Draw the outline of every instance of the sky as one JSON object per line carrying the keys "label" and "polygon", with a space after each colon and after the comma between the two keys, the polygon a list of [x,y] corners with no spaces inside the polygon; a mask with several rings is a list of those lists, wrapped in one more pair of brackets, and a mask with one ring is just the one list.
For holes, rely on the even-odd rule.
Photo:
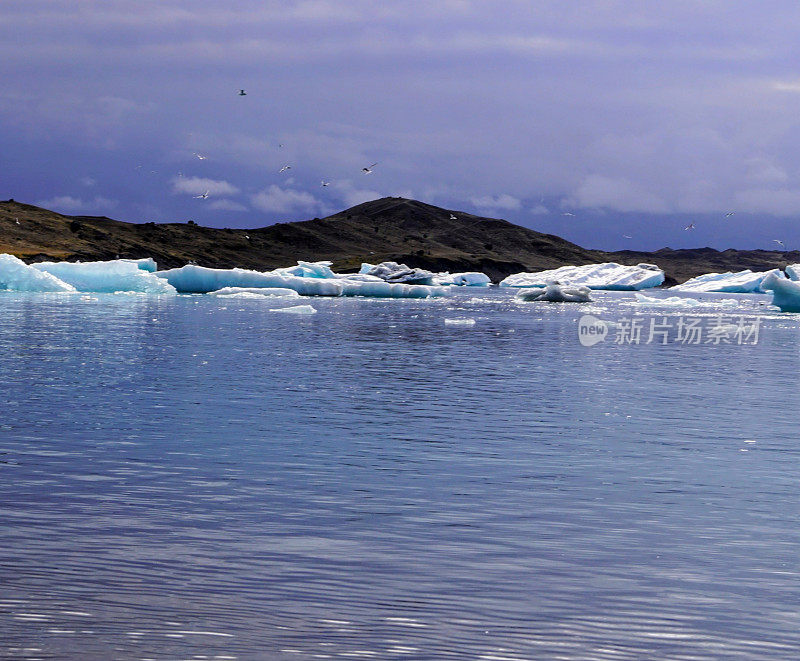
{"label": "sky", "polygon": [[[1,0],[0,17],[0,195],[69,214],[103,215],[132,222],[194,222],[219,227],[254,227],[327,215],[365,201],[389,195],[409,197],[447,208],[508,220],[598,249],[654,249],[662,247],[775,248],[800,248],[800,2],[776,1],[453,0],[376,2],[372,0],[189,0]],[[360,170],[377,162],[370,175]]]}

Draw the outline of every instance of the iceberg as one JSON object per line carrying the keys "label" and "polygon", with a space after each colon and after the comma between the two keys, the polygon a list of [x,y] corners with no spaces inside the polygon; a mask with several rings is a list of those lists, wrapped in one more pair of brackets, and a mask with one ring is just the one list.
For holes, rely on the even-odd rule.
{"label": "iceberg", "polygon": [[244,269],[216,269],[187,264],[185,267],[156,272],[155,276],[166,280],[181,293],[212,293],[224,288],[281,288],[290,289],[304,296],[356,296],[402,298],[426,298],[446,295],[446,288],[440,287],[389,283],[375,277],[336,275],[332,277],[287,275],[285,268],[270,272],[261,272]]}
{"label": "iceberg", "polygon": [[491,283],[491,279],[485,274],[481,272],[466,272],[456,273],[442,272],[434,275],[434,282],[438,285],[463,286],[487,286]]}
{"label": "iceberg", "polygon": [[262,288],[250,287],[225,287],[215,291],[209,292],[210,295],[223,296],[232,296],[248,294],[264,298],[283,297],[299,298],[300,296],[297,291],[287,288],[274,288],[266,287]]}
{"label": "iceberg", "polygon": [[761,283],[761,288],[765,291],[771,291],[773,296],[772,304],[780,308],[782,312],[800,312],[800,283],[781,277],[774,273],[771,273],[765,277]]}
{"label": "iceberg", "polygon": [[271,309],[270,312],[277,312],[295,314],[314,314],[318,311],[313,307],[309,305],[298,305],[284,308]]}
{"label": "iceberg", "polygon": [[112,260],[95,262],[43,262],[31,265],[38,271],[49,274],[73,286],[76,290],[84,292],[109,293],[124,291],[157,294],[176,294],[175,288],[151,272],[140,267],[140,263],[147,260]]}
{"label": "iceberg", "polygon": [[298,264],[295,266],[278,269],[274,272],[302,277],[325,278],[336,278],[340,277],[331,270],[332,262],[328,261],[312,262],[307,262],[298,260]]}
{"label": "iceberg", "polygon": [[434,279],[435,274],[429,271],[418,268],[412,268],[400,263],[388,261],[375,265],[363,263],[359,274],[376,276],[388,282],[395,283],[426,285],[435,285]]}
{"label": "iceberg", "polygon": [[28,265],[13,255],[7,254],[0,254],[0,290],[28,292],[76,292],[75,287],[61,280],[57,277]]}
{"label": "iceberg", "polygon": [[674,296],[660,298],[647,296],[637,292],[635,295],[635,304],[643,306],[666,307],[682,308],[691,307],[710,307],[723,306],[727,307],[739,305],[739,301],[732,299],[713,299],[702,301],[694,298]]}
{"label": "iceberg", "polygon": [[542,289],[538,288],[525,290],[518,292],[516,297],[523,301],[575,302],[591,302],[590,289],[584,286],[573,288],[563,287],[557,282],[550,282]]}
{"label": "iceberg", "polygon": [[800,264],[786,265],[785,272],[789,279],[793,281],[800,281]]}
{"label": "iceberg", "polygon": [[785,278],[784,274],[778,269],[762,272],[754,272],[748,269],[739,272],[711,273],[702,275],[670,288],[672,290],[690,292],[715,292],[738,293],[758,293],[764,291],[761,287],[762,281],[772,274],[777,278]]}
{"label": "iceberg", "polygon": [[613,262],[580,266],[566,266],[546,271],[531,273],[519,273],[511,275],[499,283],[503,287],[544,287],[550,282],[556,282],[570,286],[581,286],[599,290],[637,290],[659,286],[664,283],[664,272],[656,265],[642,263],[635,266],[625,266]]}

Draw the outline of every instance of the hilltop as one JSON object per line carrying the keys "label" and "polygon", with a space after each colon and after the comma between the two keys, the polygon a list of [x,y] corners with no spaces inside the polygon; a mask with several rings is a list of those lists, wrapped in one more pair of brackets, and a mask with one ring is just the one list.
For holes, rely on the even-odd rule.
{"label": "hilltop", "polygon": [[191,223],[130,223],[97,216],[69,216],[12,200],[0,202],[0,252],[12,253],[27,261],[58,260],[96,260],[153,257],[163,269],[190,263],[219,268],[241,267],[263,270],[290,265],[301,259],[311,261],[330,260],[338,271],[357,270],[362,262],[396,261],[437,271],[482,271],[497,280],[511,273],[606,261],[634,264],[641,262],[656,263],[666,271],[668,283],[680,282],[705,272],[745,269],[762,270],[800,262],[799,252],[715,250],[711,249],[606,252],[584,248],[552,234],[545,234],[505,221],[442,208],[409,199],[389,197],[361,204],[325,218],[283,223],[252,229],[225,229],[204,227]]}

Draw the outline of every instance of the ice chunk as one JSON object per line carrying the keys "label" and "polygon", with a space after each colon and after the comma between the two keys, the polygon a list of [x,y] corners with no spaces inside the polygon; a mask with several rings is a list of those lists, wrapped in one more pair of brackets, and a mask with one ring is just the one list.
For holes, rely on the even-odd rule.
{"label": "ice chunk", "polygon": [[711,299],[703,301],[694,298],[674,296],[661,298],[655,297],[650,297],[639,293],[635,293],[635,303],[642,306],[669,307],[681,308],[707,306],[707,307],[720,306],[737,306],[739,301],[732,299]]}
{"label": "ice chunk", "polygon": [[486,274],[479,272],[463,272],[450,274],[449,272],[435,274],[434,278],[435,284],[442,285],[469,286],[487,286],[491,283],[491,279]]}
{"label": "ice chunk", "polygon": [[284,308],[272,309],[269,311],[274,312],[278,312],[296,314],[314,314],[318,311],[313,307],[309,305],[297,305]]}
{"label": "ice chunk", "polygon": [[276,269],[277,273],[302,277],[323,278],[339,278],[331,269],[332,262],[328,261],[312,262],[298,261],[298,266]]}
{"label": "ice chunk", "polygon": [[407,267],[409,266],[395,262],[386,261],[374,266],[369,264],[363,263],[360,273],[368,275],[376,276],[388,282],[397,283],[425,285],[434,285],[434,273],[423,269]]}
{"label": "ice chunk", "polygon": [[431,286],[386,282],[379,279],[375,281],[365,281],[352,279],[342,279],[338,281],[343,287],[342,296],[359,296],[393,298],[427,298],[444,296],[448,293],[446,287]]}
{"label": "ice chunk", "polygon": [[579,266],[566,266],[555,269],[533,273],[519,273],[511,275],[501,281],[500,286],[511,287],[545,287],[549,281],[556,281],[564,285],[581,286],[601,290],[637,290],[659,286],[664,282],[664,273],[659,267],[649,264],[639,264],[635,266],[627,266],[614,263],[602,263]]}
{"label": "ice chunk", "polygon": [[48,273],[39,270],[26,264],[16,257],[9,254],[0,254],[0,290],[36,292],[72,292],[76,291],[73,286]]}
{"label": "ice chunk", "polygon": [[529,289],[518,292],[516,297],[523,301],[575,302],[591,302],[590,289],[584,286],[575,288],[565,287],[556,282],[548,282],[544,288]]}
{"label": "ice chunk", "polygon": [[157,270],[157,263],[151,258],[141,258],[143,259],[134,260],[124,259],[120,261],[132,262],[136,264],[139,269],[153,273]]}
{"label": "ice chunk", "polygon": [[773,296],[772,304],[780,308],[784,312],[800,312],[800,283],[781,277],[774,273],[771,273],[765,277],[761,283],[761,288],[765,291],[771,291]]}
{"label": "ice chunk", "polygon": [[785,272],[789,279],[793,281],[800,281],[800,264],[786,265]]}
{"label": "ice chunk", "polygon": [[445,325],[456,326],[473,326],[476,324],[476,320],[472,318],[447,318],[443,320]]}
{"label": "ice chunk", "polygon": [[141,270],[139,260],[113,260],[97,262],[44,262],[31,265],[37,270],[52,275],[73,286],[76,290],[86,292],[104,292],[109,293],[121,291],[160,294],[175,294],[176,290],[168,283],[147,270]]}
{"label": "ice chunk", "polygon": [[702,275],[670,288],[671,290],[691,292],[716,292],[739,293],[754,293],[764,291],[759,287],[766,276],[773,275],[778,278],[786,278],[779,269],[762,272],[754,272],[748,269],[739,272],[711,273]]}
{"label": "ice chunk", "polygon": [[249,294],[261,297],[290,297],[295,298],[300,297],[297,291],[287,288],[273,288],[267,287],[263,288],[247,287],[225,287],[216,291],[208,292],[212,295],[223,296],[231,296],[241,294]]}

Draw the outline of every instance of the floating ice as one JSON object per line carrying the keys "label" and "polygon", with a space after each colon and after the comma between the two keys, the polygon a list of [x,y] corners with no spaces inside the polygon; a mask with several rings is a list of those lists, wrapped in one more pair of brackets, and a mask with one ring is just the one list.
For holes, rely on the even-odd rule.
{"label": "floating ice", "polygon": [[771,273],[765,277],[761,283],[761,288],[765,291],[771,291],[773,296],[772,304],[780,308],[784,312],[800,312],[800,283],[780,277],[776,273]]}
{"label": "floating ice", "polygon": [[112,260],[95,262],[44,262],[31,265],[37,270],[51,275],[73,286],[76,290],[85,292],[110,293],[122,291],[158,294],[175,294],[176,290],[167,282],[147,270],[141,268],[142,264],[148,267],[153,260]]}
{"label": "floating ice", "polygon": [[388,282],[395,283],[426,285],[434,285],[434,273],[420,268],[412,268],[400,263],[388,261],[375,265],[363,263],[359,274],[376,276]]}
{"label": "floating ice", "polygon": [[602,263],[579,266],[566,266],[551,270],[533,273],[519,273],[511,275],[501,281],[500,286],[511,287],[545,287],[549,281],[557,281],[565,285],[580,286],[601,290],[637,290],[659,286],[664,282],[664,273],[659,267],[649,264],[639,264],[635,266],[626,266],[615,263]]}
{"label": "floating ice", "polygon": [[309,305],[298,305],[284,308],[272,309],[269,311],[274,312],[278,312],[296,314],[314,314],[318,311],[313,307]]}
{"label": "floating ice", "polygon": [[261,297],[289,297],[296,298],[300,297],[297,291],[287,288],[272,288],[266,287],[262,288],[250,287],[225,287],[215,291],[209,292],[210,295],[223,296],[232,296],[244,294],[249,294]]}
{"label": "floating ice", "polygon": [[119,261],[131,262],[135,263],[139,269],[153,273],[157,271],[157,264],[153,258],[144,258],[135,260],[128,259],[124,259]]}
{"label": "floating ice", "polygon": [[291,289],[304,296],[357,296],[403,298],[424,298],[447,295],[446,288],[403,284],[388,283],[378,278],[358,276],[313,277],[308,277],[286,274],[283,269],[264,273],[256,271],[236,268],[227,270],[202,267],[194,265],[188,265],[180,268],[157,272],[156,276],[165,279],[181,293],[205,293],[214,292],[227,287],[248,288],[286,288]]}
{"label": "floating ice", "polygon": [[476,324],[476,320],[472,318],[447,318],[443,320],[445,325],[458,326],[473,326]]}
{"label": "floating ice", "polygon": [[763,291],[760,287],[763,280],[770,275],[774,275],[778,278],[786,278],[779,269],[762,272],[754,272],[748,269],[739,272],[711,273],[702,275],[670,288],[671,290],[693,292],[755,293]]}
{"label": "floating ice", "polygon": [[298,261],[298,266],[276,269],[277,273],[302,277],[323,278],[339,278],[331,269],[332,262],[328,261],[312,262]]}
{"label": "floating ice", "polygon": [[637,292],[635,295],[635,303],[638,305],[660,307],[674,307],[678,308],[712,306],[737,306],[739,301],[732,299],[713,299],[702,301],[693,298],[674,296],[661,298],[655,297],[650,297]]}
{"label": "floating ice", "polygon": [[438,285],[471,286],[487,286],[491,283],[491,279],[485,274],[481,272],[469,272],[453,273],[445,272],[434,275],[434,282]]}
{"label": "floating ice", "polygon": [[800,281],[800,264],[786,265],[785,272],[789,279],[793,281]]}
{"label": "floating ice", "polygon": [[591,302],[590,289],[584,286],[575,288],[565,287],[556,282],[548,282],[543,290],[539,288],[523,290],[517,293],[516,297],[523,301],[575,302]]}
{"label": "floating ice", "polygon": [[76,291],[75,287],[48,273],[39,270],[26,264],[16,257],[9,254],[0,254],[0,290],[36,292],[72,292]]}

